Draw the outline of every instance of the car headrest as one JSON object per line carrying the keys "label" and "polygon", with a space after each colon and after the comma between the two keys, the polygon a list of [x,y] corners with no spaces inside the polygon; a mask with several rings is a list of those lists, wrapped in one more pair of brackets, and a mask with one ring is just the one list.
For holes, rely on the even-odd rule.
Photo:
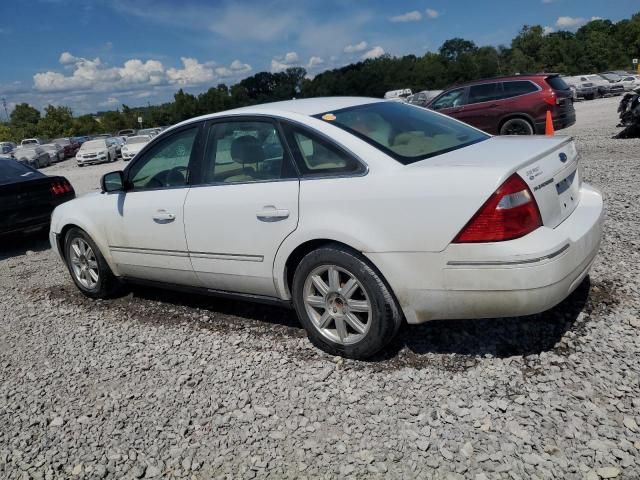
{"label": "car headrest", "polygon": [[248,164],[256,164],[264,160],[264,153],[257,139],[250,135],[246,135],[237,138],[232,141],[230,149],[230,153],[233,160],[243,165]]}

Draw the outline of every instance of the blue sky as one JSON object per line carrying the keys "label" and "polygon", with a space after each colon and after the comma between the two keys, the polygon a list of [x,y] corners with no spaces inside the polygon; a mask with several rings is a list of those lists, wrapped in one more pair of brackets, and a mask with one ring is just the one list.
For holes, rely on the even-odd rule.
{"label": "blue sky", "polygon": [[479,45],[508,43],[523,24],[539,24],[552,29],[574,30],[593,17],[602,17],[617,21],[640,10],[638,0],[603,1],[599,0],[456,0],[397,0],[393,2],[374,0],[262,0],[210,0],[1,0],[0,5],[0,47],[3,66],[0,70],[0,95],[6,98],[9,109],[16,103],[26,101],[39,108],[52,104],[68,105],[78,114],[119,107],[123,103],[134,106],[168,101],[179,87],[197,93],[221,82],[230,84],[259,71],[277,71],[293,65],[305,67],[312,74],[385,53],[398,55],[436,50],[444,40],[458,36],[473,40]]}

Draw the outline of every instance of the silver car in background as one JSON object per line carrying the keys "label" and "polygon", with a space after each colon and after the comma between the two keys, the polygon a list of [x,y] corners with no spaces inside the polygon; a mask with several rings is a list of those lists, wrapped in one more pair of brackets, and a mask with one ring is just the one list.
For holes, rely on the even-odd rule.
{"label": "silver car in background", "polygon": [[57,143],[48,143],[41,146],[49,155],[52,163],[57,162],[63,161],[65,157],[64,152],[64,147]]}
{"label": "silver car in background", "polygon": [[21,146],[17,147],[14,153],[14,157],[20,162],[33,168],[39,169],[51,165],[51,159],[49,153],[39,145],[33,144],[28,144],[25,146]]}

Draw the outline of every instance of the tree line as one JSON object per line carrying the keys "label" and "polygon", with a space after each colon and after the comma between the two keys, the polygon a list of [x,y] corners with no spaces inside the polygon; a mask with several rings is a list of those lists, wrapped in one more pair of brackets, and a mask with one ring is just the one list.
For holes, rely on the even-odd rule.
{"label": "tree line", "polygon": [[445,88],[454,84],[476,79],[530,72],[555,72],[571,75],[632,68],[631,59],[640,57],[640,12],[616,23],[605,19],[597,19],[589,22],[575,32],[563,31],[549,33],[541,26],[524,26],[508,46],[478,46],[473,42],[459,37],[445,41],[437,52],[428,52],[421,56],[411,55],[396,57],[386,55],[326,71],[309,79],[304,68],[294,67],[278,73],[260,72],[231,86],[219,84],[196,96],[179,89],[171,103],[135,108],[123,104],[120,109],[75,117],[69,107],[48,105],[43,113],[25,103],[17,105],[10,115],[10,122],[0,124],[0,140],[19,140],[26,137],[41,137],[48,138],[109,132],[138,127],[138,117],[142,117],[145,126],[170,125],[195,116],[249,105],[294,98],[341,95],[382,97],[387,90],[410,88],[415,91]]}

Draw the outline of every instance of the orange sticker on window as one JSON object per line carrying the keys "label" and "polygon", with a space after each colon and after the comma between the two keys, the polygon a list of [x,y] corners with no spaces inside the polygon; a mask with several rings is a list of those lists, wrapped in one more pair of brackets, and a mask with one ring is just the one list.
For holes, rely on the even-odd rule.
{"label": "orange sticker on window", "polygon": [[328,114],[324,114],[321,118],[326,121],[331,121],[336,120],[336,116],[335,115],[331,113],[326,113]]}

